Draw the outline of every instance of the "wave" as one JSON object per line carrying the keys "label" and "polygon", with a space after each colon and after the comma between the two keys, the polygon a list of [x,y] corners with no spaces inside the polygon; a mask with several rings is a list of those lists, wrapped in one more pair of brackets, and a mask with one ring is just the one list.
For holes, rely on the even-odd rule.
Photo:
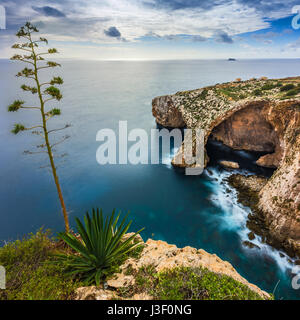
{"label": "wave", "polygon": [[[222,210],[221,221],[221,228],[236,231],[241,240],[241,244],[245,241],[249,241],[248,235],[251,230],[246,226],[248,216],[251,211],[249,207],[244,206],[238,202],[237,192],[234,188],[230,186],[226,180],[232,173],[224,170],[220,170],[216,168],[211,168],[205,170],[207,176],[211,178],[212,192],[210,199],[214,205],[218,207]],[[256,235],[255,239],[250,241],[260,248],[249,248],[243,245],[242,246],[246,254],[253,255],[261,255],[265,257],[273,259],[281,270],[282,272],[292,269],[294,266],[294,261],[283,252],[274,248],[267,244],[262,242],[261,236]],[[245,171],[239,171],[239,173],[245,174]]]}
{"label": "wave", "polygon": [[176,154],[178,152],[179,148],[172,148],[171,152],[167,154],[162,155],[161,159],[161,163],[166,166],[166,167],[170,169],[173,168],[172,164],[172,160]]}

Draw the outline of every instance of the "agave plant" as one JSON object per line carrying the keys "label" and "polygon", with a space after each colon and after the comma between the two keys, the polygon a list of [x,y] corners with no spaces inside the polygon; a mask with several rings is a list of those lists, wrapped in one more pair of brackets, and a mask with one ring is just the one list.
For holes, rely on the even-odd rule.
{"label": "agave plant", "polygon": [[88,211],[84,217],[84,224],[76,217],[78,236],[73,234],[64,232],[59,234],[59,238],[65,241],[69,246],[75,250],[75,254],[60,254],[59,256],[66,264],[70,270],[70,274],[78,276],[88,285],[95,283],[99,285],[101,281],[117,261],[121,261],[130,252],[142,243],[135,243],[134,238],[144,229],[142,229],[126,239],[122,238],[128,230],[132,222],[126,223],[128,213],[118,226],[118,223],[121,213],[115,216],[115,209],[110,216],[104,219],[102,209],[93,209],[91,218]]}

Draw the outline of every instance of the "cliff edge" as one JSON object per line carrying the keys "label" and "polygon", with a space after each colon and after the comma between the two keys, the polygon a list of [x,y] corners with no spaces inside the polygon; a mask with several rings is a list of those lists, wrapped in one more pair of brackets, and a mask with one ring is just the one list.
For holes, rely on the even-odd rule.
{"label": "cliff edge", "polygon": [[[165,279],[169,290],[167,291],[172,291],[172,281],[176,280],[172,274],[173,272],[178,274],[177,282],[174,288],[174,293],[181,295],[179,291],[186,292],[179,298],[188,299],[214,299],[218,298],[231,299],[271,299],[270,295],[253,284],[250,283],[238,273],[230,263],[222,260],[214,254],[210,254],[203,250],[190,247],[179,248],[166,242],[149,239],[144,243],[141,237],[138,235],[135,241],[142,243],[142,250],[139,256],[130,258],[121,266],[120,272],[114,275],[113,278],[109,279],[104,287],[82,287],[77,289],[74,299],[79,300],[113,300],[117,299],[134,300],[149,300],[165,298],[176,298],[170,295],[165,296],[163,283]],[[180,276],[183,274],[185,281],[180,282]],[[198,279],[195,283],[190,279]],[[132,235],[127,233],[126,238]],[[201,281],[204,277],[208,280]],[[205,277],[209,274],[209,280]],[[170,275],[170,279],[165,278]]]}

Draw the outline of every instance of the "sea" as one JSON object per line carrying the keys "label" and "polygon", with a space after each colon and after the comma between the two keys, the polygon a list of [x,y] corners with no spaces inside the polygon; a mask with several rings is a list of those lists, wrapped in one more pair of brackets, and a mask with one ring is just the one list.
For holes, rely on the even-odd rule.
{"label": "sea", "polygon": [[[107,215],[114,209],[125,214],[129,211],[133,231],[145,227],[141,235],[145,241],[150,238],[166,241],[179,247],[190,246],[203,249],[231,263],[238,272],[250,282],[275,295],[276,299],[300,299],[300,289],[293,289],[292,282],[297,275],[292,260],[285,254],[261,242],[259,236],[253,241],[258,247],[251,249],[242,243],[248,239],[247,219],[250,209],[238,203],[236,192],[226,183],[226,178],[232,173],[271,175],[273,171],[256,166],[255,162],[261,154],[242,151],[234,151],[218,142],[210,141],[207,148],[211,161],[201,176],[188,176],[181,170],[174,169],[171,164],[174,148],[160,156],[164,161],[158,164],[114,164],[100,165],[96,159],[96,152],[102,142],[96,141],[97,131],[110,128],[118,135],[119,121],[127,121],[128,131],[139,128],[149,132],[157,127],[152,111],[151,101],[154,97],[235,80],[237,78],[247,79],[265,76],[271,78],[299,76],[300,60],[269,59],[265,60],[239,60],[235,61],[217,60],[139,61],[92,61],[60,60],[61,66],[50,72],[41,71],[42,80],[46,81],[53,75],[59,75],[65,80],[62,86],[63,100],[48,107],[60,107],[62,115],[49,121],[50,128],[55,129],[70,123],[70,128],[51,136],[54,144],[66,135],[71,137],[55,147],[56,163],[72,227],[75,228],[75,217],[81,217],[93,208],[102,208]],[[16,113],[7,113],[7,107],[14,99],[25,100],[27,106],[35,106],[37,96],[22,92],[19,86],[25,82],[14,76],[24,65],[3,59],[0,63],[0,235],[1,245],[43,228],[58,232],[65,229],[55,187],[45,154],[23,154],[26,150],[40,152],[41,137],[26,131],[16,136],[10,132],[15,122],[29,126],[39,125],[39,114],[33,110],[22,110]],[[220,166],[219,160],[234,160],[240,164],[240,169],[229,172]],[[151,143],[147,145],[151,153]]]}

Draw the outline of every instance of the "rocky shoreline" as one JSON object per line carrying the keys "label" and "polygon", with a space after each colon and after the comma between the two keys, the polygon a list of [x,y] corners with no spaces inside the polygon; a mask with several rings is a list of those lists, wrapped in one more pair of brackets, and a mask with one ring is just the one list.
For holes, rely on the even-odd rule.
{"label": "rocky shoreline", "polygon": [[[244,81],[235,81],[190,91],[181,92],[171,95],[154,98],[152,102],[152,112],[158,123],[164,126],[173,127],[202,128],[205,133],[205,145],[209,137],[223,142],[227,146],[237,150],[260,151],[268,153],[257,160],[257,164],[261,166],[275,168],[276,170],[270,179],[264,182],[260,189],[245,188],[245,181],[249,182],[249,178],[243,181],[243,203],[247,202],[254,212],[253,216],[249,217],[249,225],[258,234],[264,234],[265,239],[274,247],[284,249],[291,257],[300,256],[300,77],[280,79],[269,79],[263,78]],[[182,158],[181,167],[186,166],[183,155],[184,141],[175,158],[178,163],[178,157]],[[241,189],[241,178],[239,178],[239,189]]]}

